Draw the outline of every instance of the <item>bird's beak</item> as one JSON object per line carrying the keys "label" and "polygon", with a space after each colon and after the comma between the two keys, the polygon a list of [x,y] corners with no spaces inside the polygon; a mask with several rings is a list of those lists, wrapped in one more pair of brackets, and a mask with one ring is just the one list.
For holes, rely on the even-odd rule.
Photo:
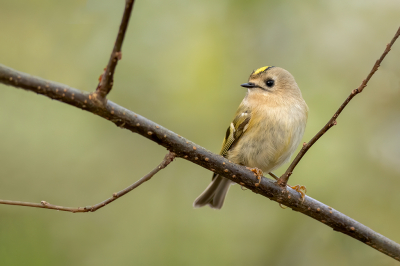
{"label": "bird's beak", "polygon": [[250,82],[246,83],[240,85],[243,87],[248,88],[252,88],[257,87],[254,83]]}

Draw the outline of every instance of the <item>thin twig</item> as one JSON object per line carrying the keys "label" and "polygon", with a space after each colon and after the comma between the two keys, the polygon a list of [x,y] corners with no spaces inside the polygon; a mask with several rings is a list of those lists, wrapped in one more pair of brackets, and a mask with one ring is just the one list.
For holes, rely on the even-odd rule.
{"label": "thin twig", "polygon": [[319,221],[335,230],[348,235],[395,259],[400,261],[400,245],[393,241],[375,232],[371,229],[324,204],[307,196],[302,202],[298,192],[289,188],[285,190],[278,186],[275,181],[263,177],[259,186],[255,186],[259,181],[253,173],[244,167],[230,162],[221,156],[213,153],[165,128],[137,114],[110,101],[103,106],[94,103],[92,95],[64,85],[29,75],[4,66],[0,65],[0,83],[31,91],[79,108],[100,116],[112,122],[118,126],[139,134],[161,145],[178,156],[223,176],[259,194]]}
{"label": "thin twig", "polygon": [[21,206],[32,207],[42,208],[58,210],[62,211],[73,212],[73,213],[78,212],[86,212],[89,211],[82,207],[76,207],[78,208],[72,207],[66,207],[53,205],[45,201],[41,201],[41,203],[22,202],[20,201],[0,200],[0,204],[13,205]]}
{"label": "thin twig", "polygon": [[164,158],[162,162],[159,165],[146,175],[128,187],[118,192],[113,194],[112,197],[92,206],[80,207],[67,207],[54,205],[49,203],[45,201],[41,201],[41,203],[36,203],[15,201],[5,200],[0,200],[0,204],[13,205],[31,207],[35,207],[49,209],[64,211],[76,213],[77,212],[94,212],[128,193],[153,177],[157,173],[162,169],[163,169],[172,162],[176,155],[172,152],[169,152]]}
{"label": "thin twig", "polygon": [[336,120],[343,110],[347,105],[357,94],[361,93],[366,86],[370,79],[373,75],[378,69],[381,63],[391,49],[392,46],[397,39],[400,35],[400,26],[399,28],[389,44],[388,43],[383,53],[379,59],[375,63],[373,67],[368,75],[366,79],[363,80],[360,86],[356,89],[354,89],[328,122],[308,143],[304,143],[302,148],[288,168],[285,172],[279,179],[277,182],[281,187],[285,187],[288,181],[290,176],[293,172],[294,169],[305,154],[317,140],[321,137],[332,127],[337,124]]}
{"label": "thin twig", "polygon": [[133,7],[135,0],[126,0],[126,3],[124,13],[121,22],[116,41],[107,66],[101,78],[98,86],[96,90],[93,94],[94,97],[101,101],[105,101],[106,97],[111,90],[113,86],[113,78],[117,63],[122,57],[121,49],[127,29],[129,22],[130,17]]}
{"label": "thin twig", "polygon": [[174,159],[176,155],[172,152],[169,152],[164,158],[162,162],[159,165],[146,175],[128,187],[118,192],[113,194],[112,197],[102,202],[95,205],[90,208],[90,211],[93,212],[103,207],[112,202],[118,198],[123,196],[134,189],[150,179],[157,173],[162,169],[163,169],[171,163]]}

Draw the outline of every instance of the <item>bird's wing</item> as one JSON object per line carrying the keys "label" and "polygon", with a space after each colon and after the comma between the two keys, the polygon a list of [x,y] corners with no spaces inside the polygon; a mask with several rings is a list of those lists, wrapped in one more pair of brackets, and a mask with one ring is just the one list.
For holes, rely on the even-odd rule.
{"label": "bird's wing", "polygon": [[[239,108],[236,113],[236,115],[232,122],[226,131],[225,137],[223,143],[222,141],[222,146],[221,150],[219,154],[225,157],[228,153],[228,152],[237,142],[243,134],[246,131],[249,124],[251,118],[251,114],[250,109],[246,108],[242,106],[239,106]],[[212,178],[214,181],[214,178],[218,175],[214,173]]]}
{"label": "bird's wing", "polygon": [[[237,142],[246,130],[247,130],[249,122],[251,118],[251,114],[250,109],[240,106],[233,121],[228,128],[226,132],[226,135],[223,141],[222,147],[220,153],[225,158],[228,152]],[[213,179],[214,179],[216,175],[214,172]]]}
{"label": "bird's wing", "polygon": [[232,123],[231,123],[226,132],[226,133],[220,153],[222,156],[226,157],[227,154],[229,150],[230,150],[243,134],[246,130],[248,126],[248,124],[251,118],[251,113],[246,111],[248,110],[243,110],[243,112],[238,112]]}

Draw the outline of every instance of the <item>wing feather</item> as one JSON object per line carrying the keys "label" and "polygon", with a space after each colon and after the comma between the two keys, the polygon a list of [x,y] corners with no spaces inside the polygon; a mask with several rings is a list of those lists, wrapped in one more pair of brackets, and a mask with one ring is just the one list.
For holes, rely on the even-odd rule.
{"label": "wing feather", "polygon": [[228,152],[240,138],[246,130],[248,126],[251,116],[250,110],[242,108],[239,108],[239,109],[233,121],[228,128],[226,134],[220,153],[220,155],[226,157],[226,156]]}
{"label": "wing feather", "polygon": [[[237,142],[243,134],[247,129],[249,124],[249,122],[251,119],[251,114],[250,109],[239,106],[239,108],[232,123],[231,123],[226,132],[225,138],[224,138],[222,146],[220,153],[225,158],[228,152]],[[214,173],[213,176],[212,181],[218,175]]]}

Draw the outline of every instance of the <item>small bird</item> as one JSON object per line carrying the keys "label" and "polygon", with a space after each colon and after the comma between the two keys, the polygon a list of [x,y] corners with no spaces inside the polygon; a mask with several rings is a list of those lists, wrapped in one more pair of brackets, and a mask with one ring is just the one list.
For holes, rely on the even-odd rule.
{"label": "small bird", "polygon": [[[308,107],[294,78],[287,70],[279,67],[265,66],[252,72],[247,83],[241,84],[242,87],[247,88],[247,93],[240,105],[231,124],[227,130],[220,154],[232,162],[249,168],[257,174],[259,180],[261,180],[262,172],[270,173],[288,161],[301,141],[305,130],[308,114]],[[205,190],[194,202],[195,209],[207,205],[215,209],[221,209],[230,185],[235,183],[224,177],[214,173],[210,184]]]}

